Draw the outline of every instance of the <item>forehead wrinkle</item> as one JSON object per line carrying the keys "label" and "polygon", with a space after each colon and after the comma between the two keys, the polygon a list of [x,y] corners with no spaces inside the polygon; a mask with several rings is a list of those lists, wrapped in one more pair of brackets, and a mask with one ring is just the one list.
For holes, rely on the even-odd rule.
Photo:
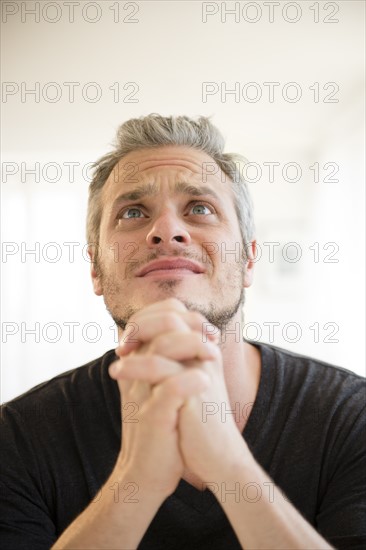
{"label": "forehead wrinkle", "polygon": [[[127,154],[124,158],[125,159],[131,154],[137,156],[138,171],[141,172],[150,170],[150,168],[154,168],[162,166],[171,167],[179,167],[196,172],[196,168],[202,169],[202,163],[209,161],[216,163],[212,158],[204,152],[190,147],[178,146],[178,150],[187,149],[184,153],[184,158],[179,154],[171,156],[166,156],[166,150],[176,146],[171,146],[167,145],[155,150],[152,148],[144,149]],[[196,158],[197,153],[207,158],[207,160],[204,160]]]}
{"label": "forehead wrinkle", "polygon": [[124,193],[118,197],[118,200],[138,200],[143,197],[148,196],[154,196],[158,194],[158,190],[156,184],[148,182],[143,184],[142,184],[128,192]]}
{"label": "forehead wrinkle", "polygon": [[219,200],[219,198],[216,192],[208,186],[195,186],[186,182],[177,182],[175,186],[175,191],[179,193],[189,194],[195,196],[207,195],[211,195],[215,197],[215,198]]}
{"label": "forehead wrinkle", "polygon": [[[114,202],[114,205],[124,201],[135,201],[145,197],[160,195],[157,183],[147,182],[130,191],[129,191],[118,196]],[[189,183],[183,181],[175,182],[174,192],[180,194],[187,194],[193,196],[212,195],[218,200],[220,200],[216,192],[207,186],[203,186],[197,187]]]}

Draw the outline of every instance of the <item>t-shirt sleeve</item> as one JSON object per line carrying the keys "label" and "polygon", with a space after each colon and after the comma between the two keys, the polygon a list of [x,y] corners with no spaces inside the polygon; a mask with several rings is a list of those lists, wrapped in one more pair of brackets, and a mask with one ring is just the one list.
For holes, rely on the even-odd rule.
{"label": "t-shirt sleeve", "polygon": [[[342,414],[344,421],[340,430],[336,432],[329,443],[331,457],[324,465],[328,482],[321,492],[319,512],[317,518],[317,528],[324,538],[338,550],[365,550],[366,544],[366,418],[364,405],[357,416],[349,411],[346,406]],[[364,401],[364,391],[362,397]]]}
{"label": "t-shirt sleeve", "polygon": [[7,550],[45,550],[50,548],[57,539],[55,531],[55,526],[45,499],[41,474],[38,470],[36,452],[28,438],[27,430],[19,413],[5,405],[1,409],[0,425],[1,429],[0,464],[1,471],[0,478],[0,548]]}

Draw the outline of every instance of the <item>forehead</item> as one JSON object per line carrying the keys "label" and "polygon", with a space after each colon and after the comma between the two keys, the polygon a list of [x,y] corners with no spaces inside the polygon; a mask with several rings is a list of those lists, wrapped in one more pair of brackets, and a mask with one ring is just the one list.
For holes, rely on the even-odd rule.
{"label": "forehead", "polygon": [[233,197],[232,182],[209,155],[202,151],[183,146],[166,146],[155,148],[143,149],[131,152],[124,156],[114,168],[104,186],[103,193],[104,201],[108,202],[121,192],[130,190],[142,183],[156,183],[160,185],[188,181],[198,186],[202,185],[211,187],[220,192],[224,191],[228,196]]}

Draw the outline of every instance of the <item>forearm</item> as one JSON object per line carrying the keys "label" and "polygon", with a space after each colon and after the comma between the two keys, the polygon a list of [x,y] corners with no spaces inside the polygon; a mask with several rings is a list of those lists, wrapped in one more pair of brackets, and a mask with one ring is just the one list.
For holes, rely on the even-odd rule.
{"label": "forearm", "polygon": [[280,490],[251,456],[245,468],[239,467],[230,471],[225,480],[213,485],[213,491],[225,512],[243,548],[247,550],[253,549],[258,550],[262,549],[321,550],[333,549],[284,496]]}
{"label": "forearm", "polygon": [[121,473],[120,469],[116,466],[112,473],[96,497],[89,505],[69,526],[55,543],[50,550],[71,549],[129,549],[136,549],[148,527],[165,498],[160,494],[144,488],[141,483],[135,481],[136,477],[127,473]]}

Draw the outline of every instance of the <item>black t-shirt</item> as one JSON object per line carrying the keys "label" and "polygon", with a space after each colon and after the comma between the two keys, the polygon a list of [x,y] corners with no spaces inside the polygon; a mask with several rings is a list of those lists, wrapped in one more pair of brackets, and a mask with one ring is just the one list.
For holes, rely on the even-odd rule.
{"label": "black t-shirt", "polygon": [[[256,344],[262,356],[262,371],[257,397],[253,407],[249,403],[241,412],[246,415],[251,410],[243,435],[256,460],[304,517],[337,549],[356,550],[366,549],[365,446],[365,379],[349,371],[265,344]],[[4,405],[2,412],[1,454],[0,547],[5,550],[14,549],[44,550],[50,548],[72,521],[95,499],[99,498],[101,488],[113,470],[120,447],[121,411],[118,384],[108,375],[108,366],[116,356],[110,350],[103,357],[39,385]],[[139,549],[237,549],[240,545],[216,497],[208,489],[202,492],[181,480],[176,490],[161,506],[139,545]],[[239,487],[241,497],[254,502],[264,491],[273,491],[270,484],[265,487]],[[237,498],[227,490],[226,495],[221,494],[220,498]]]}

